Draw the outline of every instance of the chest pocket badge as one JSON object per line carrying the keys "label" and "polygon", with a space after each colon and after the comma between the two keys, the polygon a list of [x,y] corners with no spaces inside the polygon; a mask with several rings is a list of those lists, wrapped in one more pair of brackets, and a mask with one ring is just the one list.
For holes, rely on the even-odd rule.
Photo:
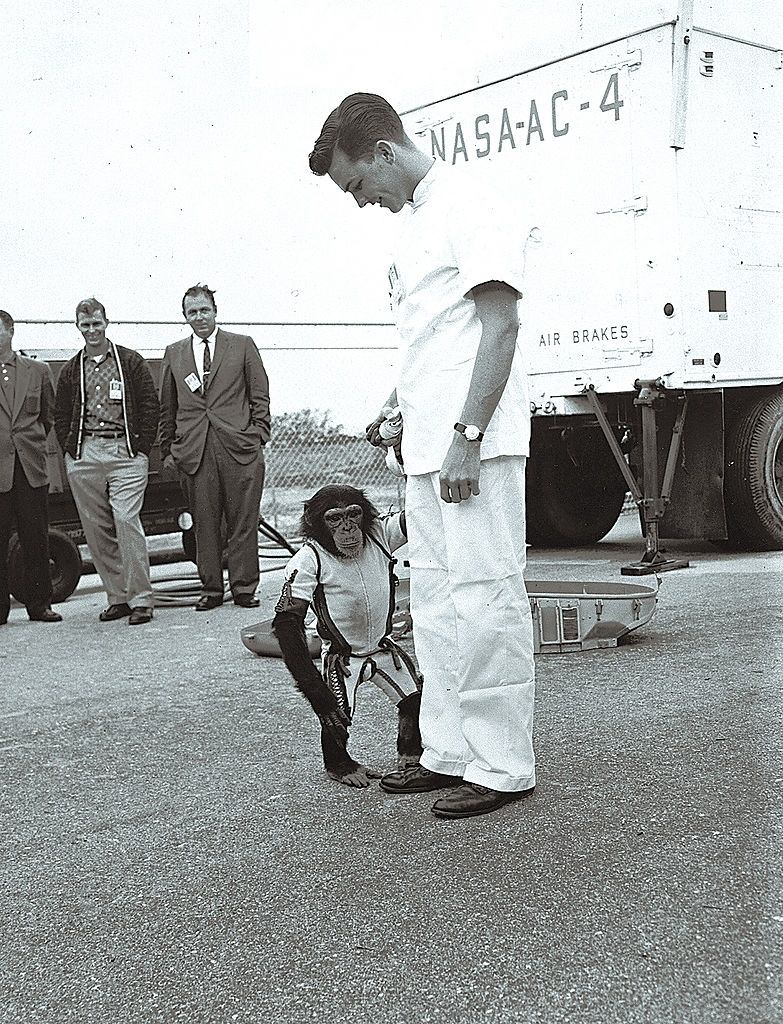
{"label": "chest pocket badge", "polygon": [[404,297],[404,290],[402,280],[395,264],[391,264],[388,274],[389,286],[389,292],[391,308],[396,309],[400,304]]}

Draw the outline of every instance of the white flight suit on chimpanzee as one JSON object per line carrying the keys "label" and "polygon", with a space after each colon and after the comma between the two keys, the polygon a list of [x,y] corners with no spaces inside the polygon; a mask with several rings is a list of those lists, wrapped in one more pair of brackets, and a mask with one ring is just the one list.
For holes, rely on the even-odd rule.
{"label": "white flight suit on chimpanzee", "polygon": [[359,688],[366,682],[373,682],[395,706],[421,689],[421,679],[413,660],[391,637],[396,585],[393,552],[407,542],[400,523],[401,512],[376,520],[368,534],[361,553],[351,558],[334,556],[315,540],[308,540],[287,564],[282,594],[275,612],[285,612],[293,599],[308,601],[316,616],[318,633],[322,641],[322,669],[324,681],[335,698],[339,709],[351,720],[354,712]]}

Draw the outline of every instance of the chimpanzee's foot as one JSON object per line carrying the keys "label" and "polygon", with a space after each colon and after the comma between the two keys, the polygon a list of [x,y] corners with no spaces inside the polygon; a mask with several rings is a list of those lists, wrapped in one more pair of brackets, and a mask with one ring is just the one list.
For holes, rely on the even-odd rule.
{"label": "chimpanzee's foot", "polygon": [[329,777],[345,785],[355,788],[367,788],[370,784],[370,780],[381,778],[383,773],[363,765],[357,765],[356,769],[341,775],[336,772],[328,771]]}
{"label": "chimpanzee's foot", "polygon": [[399,754],[397,758],[397,769],[400,770],[410,767],[418,763],[420,755],[414,754]]}

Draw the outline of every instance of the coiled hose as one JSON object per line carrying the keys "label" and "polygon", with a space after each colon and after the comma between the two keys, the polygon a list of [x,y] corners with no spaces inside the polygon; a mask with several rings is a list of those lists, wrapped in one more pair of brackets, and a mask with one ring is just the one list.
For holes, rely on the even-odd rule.
{"label": "coiled hose", "polygon": [[[169,580],[152,585],[155,607],[185,607],[195,605],[201,594],[201,584],[198,574],[192,570],[186,570]],[[265,573],[277,571],[284,567],[290,556],[296,553],[298,541],[290,542],[274,527],[259,516],[258,530],[259,534],[259,561],[271,563],[260,567],[260,572]],[[224,600],[230,599],[229,587],[224,582]]]}

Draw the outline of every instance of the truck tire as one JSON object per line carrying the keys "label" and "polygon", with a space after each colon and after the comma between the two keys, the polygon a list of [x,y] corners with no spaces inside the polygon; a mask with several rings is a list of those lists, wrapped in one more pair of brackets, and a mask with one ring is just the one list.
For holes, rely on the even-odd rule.
{"label": "truck tire", "polygon": [[724,495],[729,539],[738,546],[751,550],[783,550],[783,391],[749,406],[740,416],[727,437],[725,463]]}
{"label": "truck tire", "polygon": [[534,436],[528,465],[526,509],[527,523],[527,540],[533,547],[559,547],[592,544],[604,537],[614,526],[622,510],[627,490],[625,481],[601,432],[580,430],[569,438],[568,431],[546,431]]}
{"label": "truck tire", "polygon": [[[64,533],[55,529],[50,529],[48,534],[50,561],[50,569],[53,591],[52,603],[62,603],[76,590],[83,569],[81,557],[78,546]],[[20,541],[15,533],[9,546],[9,590],[17,601],[26,604],[24,581],[25,577],[23,556]]]}

